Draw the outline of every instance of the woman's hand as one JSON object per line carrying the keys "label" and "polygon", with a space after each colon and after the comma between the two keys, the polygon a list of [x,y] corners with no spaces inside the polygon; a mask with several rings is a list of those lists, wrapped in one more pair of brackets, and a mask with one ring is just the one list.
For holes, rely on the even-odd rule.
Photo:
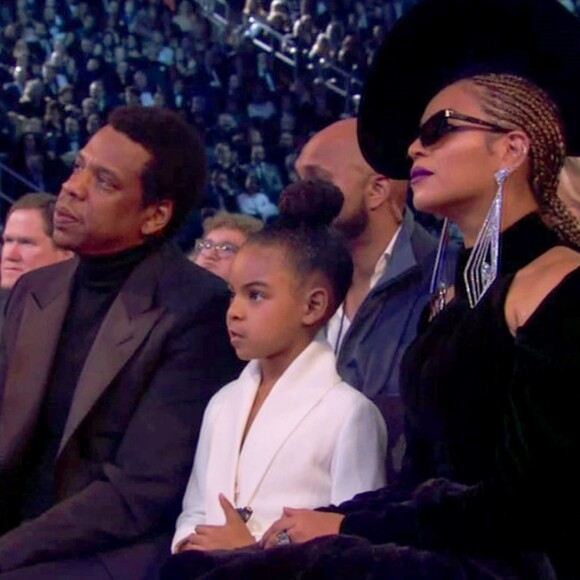
{"label": "woman's hand", "polygon": [[219,501],[226,518],[226,524],[221,526],[211,525],[200,525],[196,526],[194,534],[191,534],[178,545],[177,549],[177,553],[190,550],[210,551],[212,550],[233,549],[247,546],[255,544],[255,540],[249,531],[246,525],[237,511],[223,494],[219,494]]}
{"label": "woman's hand", "polygon": [[321,512],[305,509],[296,509],[284,507],[283,512],[283,516],[273,524],[266,532],[259,544],[265,548],[270,548],[278,545],[278,536],[284,532],[288,535],[292,543],[302,543],[318,537],[338,534],[344,515],[335,513]]}

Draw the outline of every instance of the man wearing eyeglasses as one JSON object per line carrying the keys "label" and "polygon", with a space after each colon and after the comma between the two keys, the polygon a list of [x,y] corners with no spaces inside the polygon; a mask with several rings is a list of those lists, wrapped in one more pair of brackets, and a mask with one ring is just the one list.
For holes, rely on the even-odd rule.
{"label": "man wearing eyeglasses", "polygon": [[234,214],[223,211],[203,220],[204,238],[196,240],[194,251],[190,257],[195,263],[227,281],[232,263],[236,253],[250,235],[260,230],[264,226],[261,221],[253,217],[240,214]]}
{"label": "man wearing eyeglasses", "polygon": [[400,468],[403,448],[403,417],[399,391],[399,373],[402,356],[416,334],[419,317],[428,300],[431,274],[436,251],[436,240],[414,221],[411,212],[406,207],[407,181],[391,179],[374,171],[365,161],[358,145],[356,119],[348,119],[336,122],[314,135],[304,147],[296,163],[296,169],[301,178],[316,177],[330,181],[340,188],[345,198],[343,207],[333,224],[345,237],[353,258],[354,270],[353,281],[345,300],[328,324],[327,335],[337,354],[338,369],[343,379],[360,390],[378,405],[385,418],[389,434],[387,476],[391,479]]}

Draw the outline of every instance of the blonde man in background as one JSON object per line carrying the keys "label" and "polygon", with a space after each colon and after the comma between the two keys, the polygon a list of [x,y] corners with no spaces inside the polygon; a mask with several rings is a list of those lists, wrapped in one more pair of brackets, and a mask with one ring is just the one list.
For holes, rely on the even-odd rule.
{"label": "blonde man in background", "polygon": [[225,211],[221,211],[205,219],[203,223],[204,238],[196,240],[194,249],[190,255],[190,259],[195,263],[227,281],[234,256],[250,235],[262,229],[263,223],[258,219],[247,215],[230,213]]}

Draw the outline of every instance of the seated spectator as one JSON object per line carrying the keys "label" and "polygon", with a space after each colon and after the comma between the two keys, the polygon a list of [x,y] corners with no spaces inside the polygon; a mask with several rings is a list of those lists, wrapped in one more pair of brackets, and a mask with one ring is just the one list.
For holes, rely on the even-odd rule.
{"label": "seated spectator", "polygon": [[21,66],[15,66],[12,75],[13,81],[3,85],[3,97],[5,105],[10,109],[14,109],[24,94],[24,90],[27,82],[27,72],[25,67]]}
{"label": "seated spectator", "polygon": [[6,175],[4,185],[5,192],[13,199],[17,199],[27,192],[36,187],[40,190],[47,190],[47,185],[50,180],[52,192],[55,188],[54,177],[47,172],[47,154],[45,145],[40,132],[30,131],[30,127],[24,126],[25,130],[17,141],[9,162],[10,167],[25,181]]}
{"label": "seated spectator", "polygon": [[345,34],[344,28],[342,23],[338,20],[332,20],[328,25],[325,32],[329,40],[330,54],[332,58],[336,58],[341,47]]}
{"label": "seated spectator", "polygon": [[240,211],[244,214],[260,218],[266,222],[278,214],[278,209],[270,200],[268,196],[260,188],[259,181],[253,173],[249,173],[246,178],[245,185],[246,191],[238,195],[237,199]]}
{"label": "seated spectator", "polygon": [[218,170],[225,171],[233,183],[243,183],[246,174],[237,162],[237,152],[234,151],[229,143],[225,141],[221,141],[216,144],[214,151],[215,157],[215,161],[212,166],[212,170]]}
{"label": "seated spectator", "polygon": [[99,79],[92,81],[89,87],[89,97],[95,101],[97,107],[97,111],[90,111],[93,112],[97,112],[104,117],[106,117],[114,105],[117,104],[113,98],[108,94],[106,93],[103,81],[104,80]]}
{"label": "seated spectator", "polygon": [[254,119],[262,121],[268,121],[273,119],[277,112],[276,106],[270,97],[267,87],[261,79],[255,86],[250,100],[247,106],[247,114],[250,119]]}
{"label": "seated spectator", "polygon": [[194,28],[198,17],[193,8],[192,3],[187,0],[183,0],[178,3],[178,7],[177,14],[173,17],[172,22],[184,33],[190,33]]}
{"label": "seated spectator", "polygon": [[72,85],[67,84],[63,86],[59,89],[58,96],[58,102],[63,108],[70,104],[74,104],[74,89]]}
{"label": "seated spectator", "polygon": [[317,35],[316,40],[311,49],[309,53],[309,57],[312,61],[321,59],[330,60],[332,56],[330,40],[327,34],[322,32]]}
{"label": "seated spectator", "polygon": [[99,109],[98,104],[96,100],[90,97],[85,97],[87,98],[83,99],[81,105],[83,118],[87,119],[91,114],[99,114]]}
{"label": "seated spectator", "polygon": [[125,104],[131,106],[135,106],[142,105],[140,92],[135,85],[130,85],[125,87],[124,94],[124,98]]}
{"label": "seated spectator", "polygon": [[44,85],[40,79],[31,79],[26,82],[23,94],[19,101],[18,108],[19,113],[27,117],[42,116],[44,115],[45,101]]}
{"label": "seated spectator", "polygon": [[[250,361],[240,377],[217,393],[207,407],[192,472],[171,547],[174,553],[235,548],[256,543],[286,505],[312,506],[340,502],[358,491],[375,489],[384,481],[385,425],[377,408],[364,396],[341,380],[336,371],[334,353],[320,331],[343,298],[352,277],[352,261],[339,235],[327,226],[341,208],[342,196],[333,185],[301,181],[281,204],[282,219],[250,237],[235,257],[230,276],[233,297],[226,317],[231,341],[240,359]],[[172,578],[182,577],[173,570]]]}
{"label": "seated spectator", "polygon": [[3,244],[1,249],[0,270],[0,288],[9,290],[23,274],[32,270],[71,258],[73,253],[57,246],[52,238],[53,228],[53,218],[56,196],[44,193],[30,193],[24,195],[13,204],[8,213],[2,237]]}
{"label": "seated spectator", "polygon": [[231,182],[227,171],[218,168],[211,171],[208,192],[205,200],[204,207],[210,208],[223,209],[230,212],[240,212],[237,198],[239,191],[235,184]]}
{"label": "seated spectator", "polygon": [[250,17],[257,18],[261,20],[266,20],[268,13],[263,6],[262,0],[245,0],[243,11],[243,17],[247,25],[249,21]]}
{"label": "seated spectator", "polygon": [[78,119],[74,116],[69,116],[65,118],[64,125],[64,133],[58,141],[56,150],[58,155],[60,156],[71,153],[74,155],[80,150],[83,142],[80,125]]}
{"label": "seated spectator", "polygon": [[145,72],[141,70],[137,70],[134,75],[134,85],[139,93],[140,104],[147,107],[153,106],[154,102],[153,98],[153,94],[149,87],[149,83],[148,78]]}
{"label": "seated spectator", "polygon": [[47,61],[42,66],[42,78],[44,86],[44,90],[45,96],[52,99],[56,99],[61,86],[58,81],[57,73],[57,69]]}
{"label": "seated spectator", "polygon": [[253,174],[258,181],[259,187],[272,200],[277,200],[283,187],[280,173],[277,167],[273,164],[266,162],[265,157],[265,147],[261,144],[256,144],[251,147],[250,162],[246,168],[247,172]]}
{"label": "seated spectator", "polygon": [[[208,138],[210,143],[216,144],[221,141],[226,142],[231,142],[233,136],[238,129],[238,125],[234,116],[228,113],[220,113],[217,118],[217,123],[215,127],[213,127],[209,133]],[[198,99],[203,99],[203,104],[204,112],[207,113],[207,103],[205,97],[197,96]],[[192,99],[192,111],[193,109],[195,96]],[[202,103],[196,103],[197,107]]]}
{"label": "seated spectator", "polygon": [[196,241],[195,247],[189,258],[195,263],[227,281],[233,260],[236,254],[251,234],[257,233],[263,226],[263,222],[250,216],[232,213],[224,211],[219,212],[203,221],[203,238]]}
{"label": "seated spectator", "polygon": [[85,127],[85,131],[88,138],[92,137],[102,126],[102,121],[100,115],[96,113],[92,113],[87,117]]}
{"label": "seated spectator", "polygon": [[299,19],[295,21],[293,28],[293,37],[299,49],[311,48],[316,38],[316,27],[312,16],[308,14],[302,14]]}

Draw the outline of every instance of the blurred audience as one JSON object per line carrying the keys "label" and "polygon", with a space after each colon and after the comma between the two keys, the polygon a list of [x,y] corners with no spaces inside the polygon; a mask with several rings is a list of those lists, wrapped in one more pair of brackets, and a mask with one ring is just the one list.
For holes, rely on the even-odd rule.
{"label": "blurred audience", "polygon": [[[418,0],[343,0],[339,2],[272,0],[246,0],[244,7],[228,1],[227,26],[212,25],[204,12],[214,6],[191,1],[107,0],[35,3],[28,0],[5,0],[0,9],[0,159],[32,183],[22,186],[0,181],[3,192],[16,198],[33,186],[57,194],[62,178],[62,168],[71,165],[76,153],[105,121],[110,111],[120,103],[173,108],[203,134],[214,171],[204,206],[239,212],[239,195],[248,195],[246,181],[250,172],[258,180],[258,189],[274,204],[283,187],[296,178],[292,158],[313,134],[339,118],[357,114],[350,87],[343,97],[327,86],[358,87],[380,42],[398,17]],[[35,140],[34,151],[22,157],[23,142]],[[229,194],[216,193],[217,181],[227,183]],[[222,159],[228,145],[234,166]],[[577,2],[565,0],[569,10],[578,10]],[[25,132],[35,132],[35,137],[26,137]]]}

